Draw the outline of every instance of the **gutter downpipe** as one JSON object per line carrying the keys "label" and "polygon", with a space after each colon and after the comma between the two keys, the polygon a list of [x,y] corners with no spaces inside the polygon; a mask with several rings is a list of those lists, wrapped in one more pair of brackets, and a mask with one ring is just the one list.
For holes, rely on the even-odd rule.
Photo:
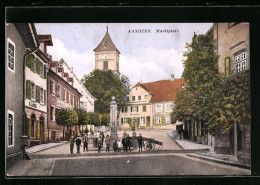
{"label": "gutter downpipe", "polygon": [[23,117],[22,122],[23,126],[22,124],[23,129],[22,134],[25,135],[25,117],[26,113],[25,108],[25,93],[26,95],[25,90],[25,65],[26,59],[25,61],[26,56],[27,56],[32,53],[38,50],[40,45],[40,44],[37,38],[37,34],[35,30],[33,29],[32,28],[32,24],[34,23],[28,23],[30,30],[32,35],[34,35],[34,40],[36,40],[37,46],[35,49],[25,54],[23,58]]}

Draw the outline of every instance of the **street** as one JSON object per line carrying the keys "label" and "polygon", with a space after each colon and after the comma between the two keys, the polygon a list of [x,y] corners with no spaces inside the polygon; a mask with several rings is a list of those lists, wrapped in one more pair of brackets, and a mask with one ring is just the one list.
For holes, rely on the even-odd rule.
{"label": "street", "polygon": [[[250,175],[250,170],[240,168],[194,158],[188,156],[188,153],[180,149],[177,145],[167,134],[167,130],[163,131],[143,131],[142,134],[146,137],[150,136],[161,140],[164,144],[163,150],[158,151],[142,152],[135,151],[131,152],[123,152],[119,153],[111,151],[107,153],[103,149],[99,155],[96,149],[91,146],[89,152],[83,152],[82,149],[80,154],[75,154],[75,148],[74,151],[74,155],[69,153],[69,143],[31,154],[33,160],[21,161],[12,168],[7,171],[8,176],[165,176],[188,175]],[[121,130],[118,135],[121,136],[122,132]]]}

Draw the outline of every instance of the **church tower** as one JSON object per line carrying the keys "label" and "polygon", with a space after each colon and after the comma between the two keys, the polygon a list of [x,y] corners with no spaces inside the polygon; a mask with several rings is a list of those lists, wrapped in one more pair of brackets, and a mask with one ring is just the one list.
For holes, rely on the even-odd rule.
{"label": "church tower", "polygon": [[120,76],[119,67],[119,57],[120,53],[119,51],[114,44],[108,32],[108,26],[107,29],[106,33],[104,37],[98,46],[93,50],[95,53],[95,69],[104,70],[112,70],[112,71],[115,75]]}

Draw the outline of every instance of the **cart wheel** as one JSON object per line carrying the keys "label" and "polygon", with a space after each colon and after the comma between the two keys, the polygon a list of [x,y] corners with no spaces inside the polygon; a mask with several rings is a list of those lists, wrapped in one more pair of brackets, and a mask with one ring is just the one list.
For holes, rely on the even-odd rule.
{"label": "cart wheel", "polygon": [[145,142],[144,145],[144,149],[148,151],[152,150],[153,146],[150,142]]}
{"label": "cart wheel", "polygon": [[163,145],[159,145],[157,149],[157,150],[161,150],[163,147]]}

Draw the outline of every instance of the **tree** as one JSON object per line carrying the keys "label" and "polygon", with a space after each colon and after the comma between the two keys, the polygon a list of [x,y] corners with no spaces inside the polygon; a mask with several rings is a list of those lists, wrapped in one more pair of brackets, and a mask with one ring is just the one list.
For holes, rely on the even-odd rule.
{"label": "tree", "polygon": [[70,136],[71,134],[71,127],[77,124],[78,122],[78,117],[77,113],[73,110],[71,109],[67,109],[63,108],[58,111],[56,111],[55,115],[56,121],[58,125],[63,126],[63,141],[64,139],[64,127],[67,127],[67,132],[69,127],[70,129]]}
{"label": "tree", "polygon": [[102,114],[104,115],[100,115],[102,116],[101,119],[101,125],[103,125],[108,126],[110,121],[110,114]]}
{"label": "tree", "polygon": [[129,80],[127,77],[122,75],[121,79],[115,75],[113,74],[111,70],[105,71],[97,70],[93,70],[89,75],[85,75],[85,76],[82,80],[82,81],[84,85],[92,95],[94,95],[97,100],[95,103],[95,112],[102,113],[100,114],[108,113],[110,112],[109,108],[109,104],[111,101],[111,96],[115,96],[119,108],[123,104],[124,100],[125,93],[128,89],[130,85]]}
{"label": "tree", "polygon": [[[89,123],[90,119],[88,115],[87,111],[81,108],[75,108],[74,110],[76,111],[78,118],[78,123],[79,129],[81,125],[87,125]],[[83,133],[82,129],[80,132]]]}
{"label": "tree", "polygon": [[183,56],[187,58],[184,61],[184,69],[183,76],[186,82],[186,87],[177,93],[176,112],[177,119],[182,120],[188,120],[192,121],[208,123],[211,119],[213,114],[216,107],[214,100],[218,93],[217,89],[218,89],[221,82],[221,76],[218,72],[218,67],[217,56],[214,52],[214,47],[212,37],[205,35],[196,35],[195,33],[192,39],[192,43],[186,45],[188,51]]}
{"label": "tree", "polygon": [[225,78],[222,80],[220,96],[218,101],[216,100],[217,107],[216,111],[216,116],[212,118],[215,122],[215,124],[210,126],[218,126],[220,123],[224,127],[224,131],[227,132],[233,127],[234,122],[240,123],[240,125],[250,125],[251,121],[251,103],[250,98],[251,100],[250,91],[250,72],[251,71],[247,70],[242,72],[233,74],[229,77]]}

